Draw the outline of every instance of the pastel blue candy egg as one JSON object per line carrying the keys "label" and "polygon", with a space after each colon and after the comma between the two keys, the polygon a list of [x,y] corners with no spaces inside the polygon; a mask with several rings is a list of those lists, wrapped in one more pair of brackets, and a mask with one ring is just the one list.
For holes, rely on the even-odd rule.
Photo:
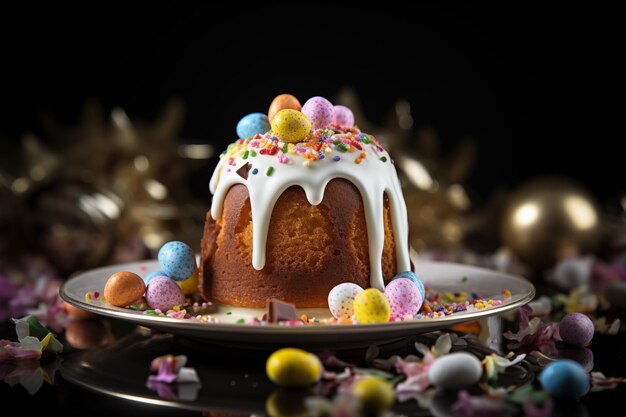
{"label": "pastel blue candy egg", "polygon": [[267,115],[259,112],[255,112],[257,113],[252,113],[245,116],[239,121],[236,128],[237,134],[239,138],[246,138],[257,134],[261,134],[265,133],[271,129],[271,127]]}
{"label": "pastel blue candy egg", "polygon": [[416,274],[411,271],[403,271],[399,273],[392,279],[401,278],[406,278],[413,282],[418,288],[422,296],[422,300],[425,300],[426,293],[425,292],[425,287],[421,280],[418,278]]}
{"label": "pastel blue candy egg", "polygon": [[577,398],[585,394],[589,389],[589,376],[581,365],[573,360],[566,359],[562,359],[553,362],[546,366],[540,375],[539,380],[543,388],[554,397],[559,398]]}
{"label": "pastel blue candy egg", "polygon": [[196,260],[193,250],[185,243],[178,241],[170,241],[162,246],[158,253],[158,261],[165,275],[177,281],[181,281],[186,279],[191,276],[196,268]]}
{"label": "pastel blue candy egg", "polygon": [[150,281],[156,277],[157,276],[164,276],[168,275],[163,271],[161,270],[157,270],[150,273],[146,276],[143,279],[146,286],[150,283]]}

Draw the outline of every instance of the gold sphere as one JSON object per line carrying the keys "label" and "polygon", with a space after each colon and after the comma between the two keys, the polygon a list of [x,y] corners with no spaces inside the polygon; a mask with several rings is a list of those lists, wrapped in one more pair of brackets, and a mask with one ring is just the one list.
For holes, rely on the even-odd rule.
{"label": "gold sphere", "polygon": [[597,247],[600,237],[600,214],[596,204],[589,192],[580,185],[568,179],[556,177],[542,177],[523,184],[509,196],[503,215],[501,226],[501,235],[503,243],[509,247],[524,261],[538,270],[544,269],[554,265],[559,258],[566,254],[592,251]]}

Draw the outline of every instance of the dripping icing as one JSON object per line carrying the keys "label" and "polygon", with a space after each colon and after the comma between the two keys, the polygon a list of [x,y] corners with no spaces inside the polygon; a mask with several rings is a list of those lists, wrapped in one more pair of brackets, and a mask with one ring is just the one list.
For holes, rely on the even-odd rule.
{"label": "dripping icing", "polygon": [[[362,151],[368,155],[359,164],[353,163],[357,156],[353,153],[340,153],[342,160],[337,162],[330,157],[324,158],[307,167],[302,165],[303,158],[297,155],[287,164],[278,164],[276,156],[266,155],[259,155],[252,159],[242,157],[244,152],[234,157],[222,156],[214,172],[210,182],[210,189],[214,196],[211,207],[212,219],[217,220],[221,214],[224,200],[229,189],[236,184],[243,184],[248,188],[252,218],[252,266],[258,270],[264,268],[267,236],[272,211],[277,200],[286,189],[295,185],[302,187],[309,203],[317,206],[323,199],[326,186],[332,179],[339,178],[345,179],[354,184],[361,194],[364,209],[368,240],[370,272],[370,286],[382,290],[384,286],[382,271],[382,257],[384,241],[384,222],[383,201],[384,193],[388,197],[391,215],[396,256],[397,271],[410,270],[408,243],[408,224],[406,207],[395,168],[387,152],[383,150],[376,151],[368,147]],[[249,163],[259,171],[257,175],[240,176],[237,172],[242,166]],[[269,167],[275,167],[273,175],[267,177],[266,172]],[[381,157],[385,157],[388,162],[382,162]]]}

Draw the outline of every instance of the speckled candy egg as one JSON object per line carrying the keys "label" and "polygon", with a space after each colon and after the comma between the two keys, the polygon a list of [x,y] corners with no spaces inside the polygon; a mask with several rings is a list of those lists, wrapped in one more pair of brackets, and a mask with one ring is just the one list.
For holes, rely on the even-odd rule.
{"label": "speckled candy egg", "polygon": [[273,118],[271,126],[274,134],[283,142],[294,143],[304,141],[311,130],[311,123],[307,116],[297,110],[285,109],[278,112]]}
{"label": "speckled candy egg", "polygon": [[435,360],[429,370],[429,377],[434,386],[445,389],[457,389],[470,386],[478,382],[482,375],[482,366],[480,361],[472,354],[465,352],[455,352],[440,357]]}
{"label": "speckled candy egg", "polygon": [[177,305],[184,303],[185,298],[181,289],[177,283],[167,276],[158,276],[153,278],[146,290],[146,303],[153,309],[158,309],[165,312]]}
{"label": "speckled candy egg", "polygon": [[196,261],[195,256],[191,248],[185,243],[178,241],[171,241],[162,246],[158,253],[158,261],[162,269],[168,277],[178,281],[184,280],[191,276],[196,268]]}
{"label": "speckled candy egg", "polygon": [[270,125],[268,117],[265,114],[258,112],[252,113],[245,116],[239,121],[236,128],[237,134],[240,138],[246,138],[258,134],[262,134],[270,130]]}
{"label": "speckled candy egg", "polygon": [[363,288],[356,284],[352,283],[343,283],[336,286],[329,292],[328,299],[329,310],[334,317],[338,319],[342,318],[350,318],[354,313],[354,300],[357,295],[363,292]]}
{"label": "speckled candy egg", "polygon": [[559,324],[559,334],[563,342],[573,346],[584,347],[590,343],[594,335],[594,325],[590,318],[584,314],[578,313],[570,313],[563,317]]}
{"label": "speckled candy egg", "polygon": [[391,318],[394,320],[401,320],[408,315],[412,317],[416,315],[421,307],[423,302],[422,296],[418,288],[412,281],[407,278],[397,278],[388,283],[384,291],[385,296],[389,302],[391,309]]}
{"label": "speckled candy egg", "polygon": [[150,283],[151,280],[157,276],[164,276],[168,275],[163,271],[161,270],[157,270],[150,273],[146,276],[143,279],[146,286]]}
{"label": "speckled candy egg", "polygon": [[302,108],[302,112],[309,118],[313,129],[324,129],[329,128],[334,121],[334,108],[331,102],[324,98],[319,96],[315,96],[306,101]]}
{"label": "speckled candy egg", "polygon": [[550,363],[544,369],[539,376],[539,380],[543,388],[553,396],[559,398],[577,398],[585,394],[589,389],[589,377],[581,365],[574,361],[567,359],[561,359]]}
{"label": "speckled candy egg", "polygon": [[270,122],[271,122],[276,114],[280,111],[286,109],[292,109],[298,111],[300,111],[302,107],[300,103],[297,98],[292,95],[288,94],[282,94],[275,97],[272,102],[269,108],[268,113],[268,118]]}
{"label": "speckled candy egg", "polygon": [[406,278],[412,281],[418,288],[422,296],[422,300],[426,299],[425,287],[422,281],[418,278],[416,274],[411,271],[403,271],[399,273],[392,279],[402,278]]}
{"label": "speckled candy egg", "polygon": [[356,296],[354,302],[354,313],[355,317],[359,323],[381,323],[388,322],[391,316],[391,309],[388,301],[382,292],[374,288],[368,288]]}
{"label": "speckled candy egg", "polygon": [[351,388],[352,395],[359,400],[361,410],[365,412],[369,415],[378,415],[387,410],[395,403],[395,393],[392,384],[388,381],[376,376],[365,376],[354,383]]}
{"label": "speckled candy egg", "polygon": [[107,302],[115,306],[122,307],[128,306],[140,299],[144,292],[145,288],[144,282],[140,276],[131,272],[117,272],[110,276],[107,281],[104,288],[104,296]]}
{"label": "speckled candy egg", "polygon": [[278,350],[271,354],[266,363],[266,372],[269,379],[277,385],[285,387],[303,387],[311,384],[319,380],[322,368],[320,361],[317,356],[303,350],[295,348],[284,348]]}
{"label": "speckled candy egg", "polygon": [[343,130],[349,129],[353,127],[355,122],[353,113],[348,107],[341,105],[334,105],[334,120],[333,125],[338,127]]}

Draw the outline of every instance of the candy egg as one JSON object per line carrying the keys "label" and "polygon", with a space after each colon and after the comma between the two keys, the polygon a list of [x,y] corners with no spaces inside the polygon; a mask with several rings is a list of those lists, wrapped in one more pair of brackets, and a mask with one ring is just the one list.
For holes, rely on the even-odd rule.
{"label": "candy egg", "polygon": [[168,277],[178,281],[186,279],[191,276],[196,268],[196,260],[193,250],[185,243],[178,241],[170,241],[163,245],[158,252],[158,261],[162,269]]}
{"label": "candy egg", "polygon": [[354,125],[354,115],[352,111],[348,107],[341,105],[334,105],[334,118],[333,125],[343,130],[351,129]]}
{"label": "candy egg", "polygon": [[196,269],[192,275],[188,278],[182,281],[177,281],[177,283],[180,287],[186,296],[194,294],[198,291],[198,269]]}
{"label": "candy egg", "polygon": [[415,284],[409,278],[397,278],[388,283],[383,293],[389,302],[391,309],[391,317],[395,320],[401,320],[408,315],[412,317],[416,315],[421,307],[423,302],[421,293]]}
{"label": "candy egg", "polygon": [[353,305],[355,318],[357,319],[359,323],[383,323],[389,321],[391,314],[391,309],[388,301],[385,297],[382,292],[374,288],[368,288],[356,296]]}
{"label": "candy egg", "polygon": [[418,278],[416,274],[411,271],[403,271],[399,273],[392,279],[401,278],[406,278],[412,281],[418,288],[422,296],[423,301],[426,297],[425,288],[423,282]]}
{"label": "candy egg", "polygon": [[577,398],[585,394],[589,388],[589,377],[581,365],[574,361],[567,359],[561,359],[550,363],[544,369],[539,376],[539,380],[543,388],[553,396],[559,398]]}
{"label": "candy egg", "polygon": [[432,383],[439,388],[448,389],[457,389],[469,386],[475,384],[480,380],[482,373],[482,366],[479,360],[472,354],[465,352],[455,352],[438,358],[434,361],[429,370],[429,377]]}
{"label": "candy egg", "polygon": [[279,386],[288,387],[301,387],[309,385],[319,380],[322,368],[319,359],[314,355],[301,349],[293,348],[283,348],[271,354],[266,363],[266,372],[269,379]]}
{"label": "candy egg", "polygon": [[352,395],[359,400],[362,410],[367,412],[368,415],[378,415],[387,410],[395,403],[395,395],[393,387],[391,383],[379,377],[371,376],[365,376],[354,383],[351,388]]}
{"label": "candy egg", "polygon": [[329,310],[334,317],[338,319],[341,318],[350,318],[354,313],[354,300],[357,295],[363,291],[363,288],[356,284],[352,283],[343,283],[336,286],[329,292],[328,299]]}
{"label": "candy egg", "polygon": [[254,113],[251,113],[243,117],[238,123],[236,128],[237,134],[240,138],[246,138],[258,134],[262,134],[270,130],[270,124],[268,118],[265,114],[258,112]]}
{"label": "candy egg", "polygon": [[185,298],[181,289],[177,284],[177,283],[167,276],[159,276],[152,279],[146,290],[146,303],[153,309],[158,309],[165,313],[173,307],[185,303]]}
{"label": "candy egg", "polygon": [[334,121],[334,108],[331,102],[324,98],[319,96],[315,96],[306,101],[302,108],[302,112],[307,116],[311,123],[313,129],[324,129],[329,128]]}
{"label": "candy egg", "polygon": [[268,113],[268,118],[271,123],[274,117],[280,110],[289,109],[300,111],[302,107],[300,103],[297,98],[292,95],[288,94],[282,94],[275,97],[272,102],[269,108]]}
{"label": "candy egg", "polygon": [[167,276],[167,275],[164,271],[160,270],[158,270],[150,273],[146,276],[143,279],[146,286],[148,285],[151,280],[157,276]]}
{"label": "candy egg", "polygon": [[283,142],[295,143],[304,141],[311,130],[311,123],[306,115],[296,110],[289,109],[285,109],[278,112],[273,118],[271,126],[274,134]]}
{"label": "candy egg", "polygon": [[110,276],[107,281],[104,288],[104,296],[107,302],[115,306],[124,307],[131,305],[136,301],[141,298],[145,290],[145,285],[143,280],[137,274],[130,272],[117,272]]}
{"label": "candy egg", "polygon": [[594,335],[594,325],[590,318],[584,314],[578,313],[570,313],[562,318],[559,324],[559,334],[563,342],[573,346],[584,347],[590,343]]}

